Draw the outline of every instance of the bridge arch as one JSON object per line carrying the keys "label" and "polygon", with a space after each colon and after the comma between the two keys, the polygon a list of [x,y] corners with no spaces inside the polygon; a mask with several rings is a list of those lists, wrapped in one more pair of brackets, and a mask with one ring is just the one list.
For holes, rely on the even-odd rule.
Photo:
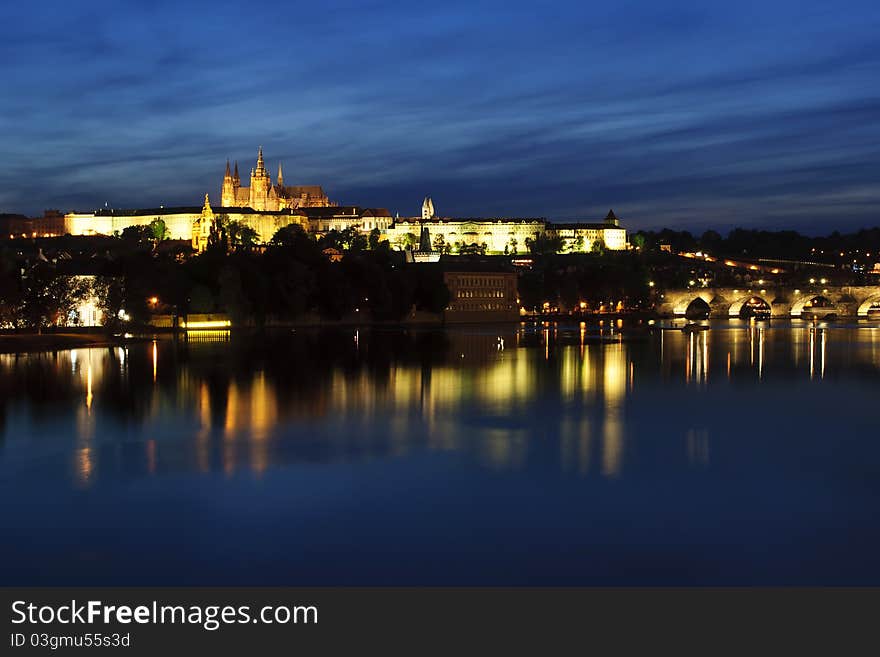
{"label": "bridge arch", "polygon": [[880,292],[869,296],[859,305],[857,313],[858,317],[867,317],[871,311],[880,311]]}
{"label": "bridge arch", "polygon": [[711,291],[707,290],[705,291],[701,291],[679,297],[673,305],[673,314],[676,316],[685,316],[689,307],[695,302],[699,300],[710,306],[714,296]]}
{"label": "bridge arch", "polygon": [[711,313],[710,304],[700,297],[693,299],[686,309],[685,313],[685,317],[689,319],[705,319],[709,317]]}
{"label": "bridge arch", "polygon": [[740,317],[743,313],[744,308],[751,307],[759,308],[766,311],[769,317],[771,310],[771,302],[758,294],[746,294],[738,298],[730,304],[728,315],[731,317]]}
{"label": "bridge arch", "polygon": [[826,308],[833,307],[836,309],[837,305],[827,295],[821,294],[809,294],[798,297],[791,306],[790,315],[793,317],[801,317],[805,309],[809,306],[815,305],[813,301],[819,301],[822,305],[815,307],[821,307]]}

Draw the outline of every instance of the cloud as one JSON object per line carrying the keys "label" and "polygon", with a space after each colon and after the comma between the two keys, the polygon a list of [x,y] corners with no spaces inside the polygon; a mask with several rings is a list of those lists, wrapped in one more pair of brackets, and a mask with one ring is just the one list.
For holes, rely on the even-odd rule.
{"label": "cloud", "polygon": [[401,2],[332,3],[321,11],[301,3],[255,12],[247,6],[182,3],[64,3],[47,12],[21,6],[12,9],[16,31],[0,40],[9,94],[0,109],[5,168],[0,169],[0,211],[39,212],[45,207],[94,207],[109,199],[116,206],[198,204],[204,191],[217,195],[226,158],[238,159],[245,175],[260,143],[273,166],[281,160],[288,181],[323,184],[333,198],[413,214],[427,192],[449,214],[596,219],[613,206],[630,226],[721,227],[759,223],[823,231],[831,221],[839,229],[877,222],[874,177],[880,155],[880,97],[874,92],[880,61],[876,40],[880,8],[856,1],[846,12],[831,12],[823,3],[655,3],[632,1],[596,7],[571,2],[536,9],[532,2],[458,2],[426,6]]}

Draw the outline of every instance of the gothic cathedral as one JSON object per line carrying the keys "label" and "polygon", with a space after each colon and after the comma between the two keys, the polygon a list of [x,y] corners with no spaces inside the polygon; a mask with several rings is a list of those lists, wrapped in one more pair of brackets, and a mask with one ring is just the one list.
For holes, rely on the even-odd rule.
{"label": "gothic cathedral", "polygon": [[262,148],[260,146],[256,167],[251,169],[249,187],[241,187],[237,161],[234,166],[234,172],[230,172],[229,160],[227,163],[221,193],[221,207],[247,207],[260,211],[269,211],[313,207],[330,207],[336,204],[329,201],[321,186],[316,185],[294,186],[284,186],[282,168],[279,162],[277,184],[273,184],[264,162]]}

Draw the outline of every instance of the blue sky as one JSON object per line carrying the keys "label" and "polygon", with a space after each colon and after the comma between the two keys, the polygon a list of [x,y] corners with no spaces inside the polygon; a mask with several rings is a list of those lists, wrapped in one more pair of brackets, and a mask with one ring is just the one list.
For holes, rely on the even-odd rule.
{"label": "blue sky", "polygon": [[40,213],[45,208],[143,207],[198,204],[206,191],[216,200],[227,157],[237,161],[246,177],[261,143],[272,170],[283,160],[287,184],[322,184],[333,200],[415,214],[428,193],[440,214],[458,216],[526,216],[594,220],[613,207],[629,228],[728,229],[734,226],[765,226],[817,233],[880,225],[880,2],[776,2],[459,2],[199,3],[148,1],[24,3],[6,7],[0,26],[3,95],[0,101],[0,212]]}

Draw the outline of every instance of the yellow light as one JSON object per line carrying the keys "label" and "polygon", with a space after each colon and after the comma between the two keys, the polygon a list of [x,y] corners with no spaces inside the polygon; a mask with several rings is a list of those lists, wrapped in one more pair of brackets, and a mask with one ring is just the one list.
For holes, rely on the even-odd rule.
{"label": "yellow light", "polygon": [[149,299],[149,303],[154,306],[158,303],[158,298],[154,296],[150,298]]}
{"label": "yellow light", "polygon": [[231,321],[227,320],[216,320],[214,321],[197,321],[191,322],[181,321],[182,327],[188,330],[191,329],[227,328],[231,326]]}
{"label": "yellow light", "polygon": [[815,278],[810,278],[809,281],[810,284],[815,284]]}
{"label": "yellow light", "polygon": [[820,283],[824,285],[825,284],[827,283],[827,279],[823,278],[821,278],[820,281]]}
{"label": "yellow light", "polygon": [[654,287],[655,285],[654,281],[649,281],[649,287]]}
{"label": "yellow light", "polygon": [[759,279],[758,282],[759,285],[763,285],[764,284],[764,280],[763,279]]}

